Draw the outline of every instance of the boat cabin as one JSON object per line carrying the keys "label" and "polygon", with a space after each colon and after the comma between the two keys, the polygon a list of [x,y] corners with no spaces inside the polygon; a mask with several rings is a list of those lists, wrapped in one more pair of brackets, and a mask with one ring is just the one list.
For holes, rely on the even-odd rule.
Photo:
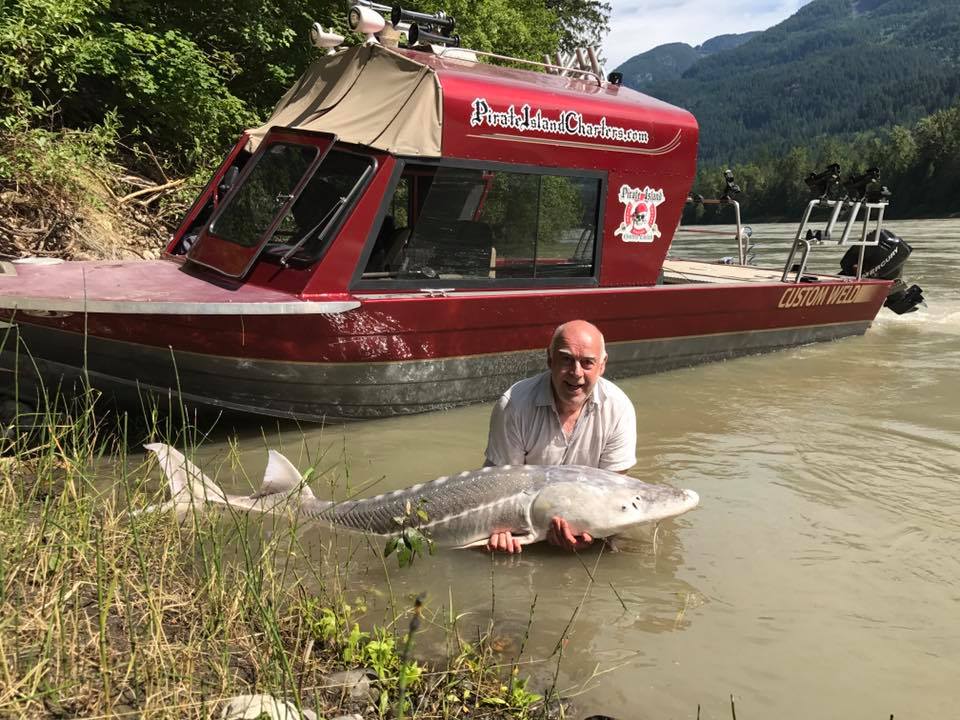
{"label": "boat cabin", "polygon": [[282,287],[305,297],[355,291],[419,292],[447,288],[513,289],[552,286],[630,286],[655,284],[696,171],[697,124],[692,114],[591,74],[573,77],[494,66],[452,47],[428,53],[366,44],[319,59],[287,93],[264,125],[245,134],[194,206],[167,249],[171,254],[234,281]]}

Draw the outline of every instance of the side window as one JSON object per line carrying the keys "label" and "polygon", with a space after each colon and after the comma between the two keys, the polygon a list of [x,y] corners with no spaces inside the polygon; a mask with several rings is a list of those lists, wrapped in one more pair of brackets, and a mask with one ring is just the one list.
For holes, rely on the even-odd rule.
{"label": "side window", "polygon": [[594,247],[598,215],[600,182],[598,178],[485,169],[410,165],[406,166],[362,277],[370,280],[397,279],[491,279],[516,280],[565,277],[591,277],[594,273]]}

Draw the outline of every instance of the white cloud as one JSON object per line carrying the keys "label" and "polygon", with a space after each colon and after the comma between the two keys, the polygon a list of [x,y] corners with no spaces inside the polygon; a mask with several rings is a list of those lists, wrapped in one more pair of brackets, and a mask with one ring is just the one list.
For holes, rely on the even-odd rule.
{"label": "white cloud", "polygon": [[659,45],[675,42],[683,42],[695,46],[717,35],[767,29],[793,14],[810,0],[687,0],[664,0],[658,3],[647,0],[612,0],[611,31],[603,45],[603,53],[606,59],[606,69],[610,71],[633,56]]}

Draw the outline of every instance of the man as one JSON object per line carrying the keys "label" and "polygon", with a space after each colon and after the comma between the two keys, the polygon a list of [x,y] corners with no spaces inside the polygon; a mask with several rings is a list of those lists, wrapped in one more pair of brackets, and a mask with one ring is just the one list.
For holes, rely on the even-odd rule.
{"label": "man", "polygon": [[[624,393],[611,382],[603,378],[607,357],[603,335],[595,326],[583,320],[575,320],[563,324],[556,329],[547,351],[548,371],[516,383],[499,398],[492,411],[485,465],[537,464],[542,465],[584,465],[620,472],[626,471],[636,463],[636,420],[633,405]],[[594,541],[588,534],[574,535],[565,519],[553,518],[547,541],[570,550],[581,549]],[[521,551],[520,541],[508,532],[492,533],[487,550],[517,553]]]}

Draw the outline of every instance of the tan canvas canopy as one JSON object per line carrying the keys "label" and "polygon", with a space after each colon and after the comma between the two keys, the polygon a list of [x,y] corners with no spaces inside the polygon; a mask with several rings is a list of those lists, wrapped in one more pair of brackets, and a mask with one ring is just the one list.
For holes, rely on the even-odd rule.
{"label": "tan canvas canopy", "polygon": [[376,43],[350,48],[334,55],[328,55],[312,64],[280,101],[265,124],[250,131],[250,150],[254,149],[270,128],[276,126],[333,133],[342,141],[366,145],[396,154],[437,157],[441,154],[442,97],[438,78],[431,68]]}

